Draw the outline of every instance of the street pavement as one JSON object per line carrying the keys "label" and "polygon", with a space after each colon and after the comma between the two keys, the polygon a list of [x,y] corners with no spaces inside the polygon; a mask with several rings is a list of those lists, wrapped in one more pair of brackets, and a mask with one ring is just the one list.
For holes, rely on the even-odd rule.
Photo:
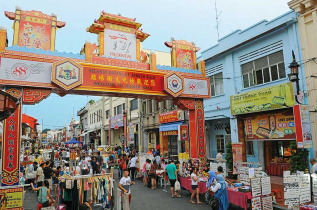
{"label": "street pavement", "polygon": [[[209,210],[212,208],[205,203],[201,204],[192,204],[189,202],[190,198],[190,192],[185,190],[181,190],[181,198],[171,198],[171,194],[168,185],[167,188],[167,192],[164,192],[162,187],[157,187],[157,189],[153,190],[147,187],[143,186],[142,180],[136,180],[136,185],[132,186],[132,193],[131,210],[183,210]],[[30,187],[26,187],[25,189],[24,210],[36,210],[38,202],[36,192],[33,192]],[[241,210],[242,208],[235,206],[230,205],[229,210]],[[118,179],[116,179],[115,184],[115,190],[117,189]],[[101,209],[100,207],[93,207],[94,210]],[[201,197],[201,201],[203,202],[203,197]]]}
{"label": "street pavement", "polygon": [[[153,190],[147,187],[143,186],[142,180],[136,180],[136,185],[133,185],[131,189],[132,193],[131,210],[149,210],[147,209],[156,210],[171,210],[169,209],[176,210],[206,210],[212,208],[204,203],[202,204],[192,204],[189,202],[190,198],[190,192],[185,190],[181,190],[181,198],[171,198],[171,194],[168,185],[167,188],[167,192],[164,192],[162,187],[157,187],[157,189]],[[34,192],[28,187],[25,188],[24,210],[36,210],[38,202],[36,192]],[[242,208],[231,207],[230,210],[238,210]],[[116,179],[116,183],[115,190],[117,189],[118,179]],[[100,209],[100,207],[93,207],[94,210]],[[201,197],[201,202],[203,202],[203,197]]]}

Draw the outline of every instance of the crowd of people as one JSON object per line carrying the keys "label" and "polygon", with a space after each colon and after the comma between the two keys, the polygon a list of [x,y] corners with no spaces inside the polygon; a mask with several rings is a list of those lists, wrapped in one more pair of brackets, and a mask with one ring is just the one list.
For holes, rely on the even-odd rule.
{"label": "crowd of people", "polygon": [[[117,146],[111,150],[104,152],[102,156],[99,151],[93,151],[92,147],[80,148],[63,148],[61,147],[51,148],[50,160],[44,161],[43,157],[40,152],[33,154],[33,163],[23,170],[25,174],[34,174],[27,180],[31,185],[33,190],[37,192],[39,202],[43,207],[52,206],[56,204],[53,194],[56,195],[56,191],[59,177],[64,174],[75,175],[84,175],[93,174],[110,173],[111,168],[116,169],[119,180],[119,187],[123,193],[122,198],[123,210],[130,210],[131,193],[130,186],[134,184],[137,177],[143,177],[143,184],[154,191],[157,187],[158,176],[165,176],[166,180],[170,183],[171,193],[171,198],[180,198],[181,196],[175,185],[179,184],[178,179],[180,172],[180,161],[168,160],[161,158],[159,151],[151,151],[153,159],[146,159],[145,163],[139,169],[139,159],[137,151]],[[204,172],[208,172],[209,178],[207,185],[210,192],[219,203],[219,210],[228,209],[228,198],[227,189],[222,167],[219,167],[217,172],[210,171],[207,165],[198,167],[193,164],[190,169],[190,173],[192,192],[190,199],[190,203],[195,204],[201,204],[199,196],[199,189],[197,185],[200,173]],[[28,156],[25,154],[24,161],[28,161]],[[83,204],[89,209],[89,204]],[[158,171],[162,172],[158,175]]]}

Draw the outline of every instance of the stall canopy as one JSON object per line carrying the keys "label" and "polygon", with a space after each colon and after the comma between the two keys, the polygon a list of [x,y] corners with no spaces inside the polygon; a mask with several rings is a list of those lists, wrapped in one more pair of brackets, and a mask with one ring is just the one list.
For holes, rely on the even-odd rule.
{"label": "stall canopy", "polygon": [[163,124],[160,125],[159,131],[167,131],[178,130],[178,127],[183,124],[183,121],[178,121],[180,122],[176,122]]}
{"label": "stall canopy", "polygon": [[82,144],[83,142],[78,141],[74,138],[69,141],[64,143],[67,144]]}

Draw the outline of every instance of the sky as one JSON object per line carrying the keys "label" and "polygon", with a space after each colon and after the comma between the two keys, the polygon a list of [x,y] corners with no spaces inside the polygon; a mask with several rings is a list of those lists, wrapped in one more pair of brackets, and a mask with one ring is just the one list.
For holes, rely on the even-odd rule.
{"label": "sky", "polygon": [[[17,5],[23,10],[37,10],[49,15],[55,12],[58,20],[66,22],[66,26],[57,31],[56,40],[56,51],[78,53],[87,39],[93,43],[97,42],[97,35],[86,32],[86,28],[92,24],[94,20],[99,18],[101,11],[114,14],[120,14],[127,17],[136,18],[136,21],[142,23],[142,27],[143,31],[151,35],[143,44],[143,48],[168,52],[170,50],[164,44],[165,41],[169,41],[171,37],[177,40],[183,39],[189,41],[194,41],[196,45],[203,50],[208,48],[217,43],[218,37],[216,27],[216,23],[215,0],[88,0],[44,0],[0,0],[0,26],[4,26],[8,29],[9,46],[11,46],[13,33],[12,26],[13,22],[4,16],[4,11],[9,11],[14,12]],[[287,4],[288,0],[217,0],[217,6],[219,17],[219,34],[220,38],[238,29],[244,29],[259,22],[264,19],[271,20],[289,11]],[[36,105],[28,106],[23,106],[23,112],[38,119],[41,125],[43,120],[44,128],[53,128],[61,127],[70,122],[74,114],[75,119],[78,120],[76,113],[81,108],[91,99],[98,99],[98,97],[69,95],[63,97],[53,94],[48,98]]]}

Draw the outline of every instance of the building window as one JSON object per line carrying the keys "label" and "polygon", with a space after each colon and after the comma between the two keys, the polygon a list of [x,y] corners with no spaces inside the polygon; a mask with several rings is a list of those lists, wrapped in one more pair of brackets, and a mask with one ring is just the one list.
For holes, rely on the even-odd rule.
{"label": "building window", "polygon": [[216,96],[224,94],[223,85],[223,75],[221,71],[220,73],[213,75],[210,77],[210,84],[211,92],[211,96]]}
{"label": "building window", "polygon": [[154,109],[158,112],[160,108],[160,104],[157,100],[156,103],[156,109]]}
{"label": "building window", "polygon": [[145,100],[142,104],[142,110],[143,114],[146,114],[146,102]]}
{"label": "building window", "polygon": [[153,112],[152,107],[152,100],[150,100],[152,99],[148,100],[148,101],[149,110],[148,108],[150,114],[151,113]]}
{"label": "building window", "polygon": [[246,148],[247,152],[246,150],[248,156],[253,156],[254,155],[253,142],[251,141],[246,141]]}
{"label": "building window", "polygon": [[156,134],[154,133],[150,133],[150,136],[149,143],[151,146],[151,148],[155,148],[156,140]]}
{"label": "building window", "polygon": [[110,110],[107,110],[106,113],[106,119],[108,119],[110,114]]}
{"label": "building window", "polygon": [[224,153],[225,149],[224,135],[216,135],[217,147],[217,153],[222,152]]}
{"label": "building window", "polygon": [[117,114],[117,111],[116,113],[117,109],[116,108],[118,107],[114,107],[113,117],[114,116],[118,115]]}
{"label": "building window", "polygon": [[137,110],[138,108],[138,99],[134,99],[130,101],[130,111]]}
{"label": "building window", "polygon": [[175,109],[176,107],[173,101],[169,101],[171,102],[171,109]]}
{"label": "building window", "polygon": [[286,76],[285,67],[284,62],[283,51],[280,51],[269,55],[250,62],[245,64],[241,65],[242,76],[243,82],[243,87],[245,88],[260,84],[266,83],[280,79],[285,78]]}
{"label": "building window", "polygon": [[122,114],[122,105],[120,105],[116,107],[117,109],[116,115]]}
{"label": "building window", "polygon": [[123,110],[124,112],[126,110],[125,105],[125,103],[122,104]]}

